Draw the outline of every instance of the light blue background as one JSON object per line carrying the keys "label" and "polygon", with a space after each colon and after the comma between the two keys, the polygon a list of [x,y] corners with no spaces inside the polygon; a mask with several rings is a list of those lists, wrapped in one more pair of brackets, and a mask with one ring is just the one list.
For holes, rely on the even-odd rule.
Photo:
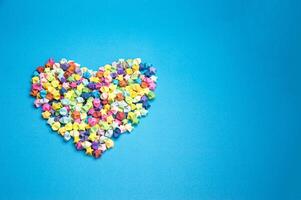
{"label": "light blue background", "polygon": [[[173,199],[216,199],[220,200],[269,199],[301,199],[301,94],[300,90],[301,78],[301,6],[300,1],[280,0],[229,0],[198,1],[188,0],[164,1],[160,0],[120,1],[113,0],[101,1],[28,1],[0,0],[1,110],[1,130],[0,199]],[[99,66],[121,58],[141,57],[144,61],[152,63],[158,68],[158,79],[157,99],[153,103],[148,117],[129,135],[124,136],[118,140],[114,149],[97,161],[77,152],[71,143],[66,143],[52,131],[40,117],[40,112],[32,107],[33,99],[29,97],[30,79],[34,69],[45,62],[49,57],[73,59],[82,64],[95,69]]]}

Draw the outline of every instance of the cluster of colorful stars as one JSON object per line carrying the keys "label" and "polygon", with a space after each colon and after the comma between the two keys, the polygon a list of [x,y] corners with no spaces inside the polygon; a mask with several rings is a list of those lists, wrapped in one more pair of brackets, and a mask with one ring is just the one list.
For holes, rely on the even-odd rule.
{"label": "cluster of colorful stars", "polygon": [[71,60],[61,59],[59,63],[50,58],[44,66],[39,66],[34,73],[32,79],[31,95],[36,98],[34,102],[35,106],[42,108],[42,116],[51,127],[53,131],[57,131],[67,142],[72,138],[77,150],[85,150],[86,154],[93,156],[96,158],[100,157],[102,153],[114,146],[113,138],[117,138],[122,134],[131,132],[134,125],[139,124],[139,118],[146,115],[150,106],[149,101],[155,98],[154,89],[155,91],[157,78],[155,75],[156,69],[151,65],[141,62],[140,58],[126,60],[120,59],[116,62],[100,67],[98,71],[90,70]]}

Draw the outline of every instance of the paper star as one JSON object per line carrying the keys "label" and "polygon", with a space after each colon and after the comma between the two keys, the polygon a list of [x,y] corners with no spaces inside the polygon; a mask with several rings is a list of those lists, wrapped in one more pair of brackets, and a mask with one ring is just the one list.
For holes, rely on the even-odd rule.
{"label": "paper star", "polygon": [[97,136],[95,132],[91,132],[93,133],[90,133],[89,137],[88,137],[91,141],[95,141],[97,138]]}
{"label": "paper star", "polygon": [[74,143],[76,143],[80,141],[80,140],[79,136],[75,136],[74,139]]}
{"label": "paper star", "polygon": [[102,150],[98,149],[94,151],[94,157],[97,158],[101,156],[101,151]]}
{"label": "paper star", "polygon": [[88,155],[92,155],[93,151],[94,150],[90,147],[87,147],[86,150],[86,154]]}

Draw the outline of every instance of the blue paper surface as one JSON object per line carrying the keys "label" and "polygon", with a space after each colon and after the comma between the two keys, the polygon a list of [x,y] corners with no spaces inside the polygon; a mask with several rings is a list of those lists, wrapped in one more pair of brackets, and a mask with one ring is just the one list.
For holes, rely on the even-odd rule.
{"label": "blue paper surface", "polygon": [[[301,125],[300,121],[301,105],[301,25],[300,1],[282,0],[249,1],[233,0],[194,1],[188,0],[164,1],[160,0],[122,1],[111,0],[101,1],[18,1],[0,0],[0,11],[1,99],[1,131],[0,199],[144,199],[185,199],[220,200],[301,199]],[[66,143],[49,128],[41,117],[41,112],[33,107],[33,99],[29,95],[31,74],[37,66],[41,65],[50,57],[72,59],[83,65],[93,69],[117,59],[140,57],[158,68],[158,78],[157,99],[153,102],[148,116],[144,118],[131,134],[122,136],[116,143],[115,148],[105,153],[101,159],[96,160],[76,151],[71,142]]]}

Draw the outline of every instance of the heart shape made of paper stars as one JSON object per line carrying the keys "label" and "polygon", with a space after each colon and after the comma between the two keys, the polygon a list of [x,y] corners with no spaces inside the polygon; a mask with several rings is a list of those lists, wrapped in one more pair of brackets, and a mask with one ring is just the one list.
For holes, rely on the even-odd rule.
{"label": "heart shape made of paper stars", "polygon": [[146,115],[150,106],[150,100],[155,98],[154,91],[156,87],[157,77],[155,76],[156,70],[153,66],[146,63],[142,63],[140,58],[135,59],[119,60],[101,67],[96,71],[90,70],[71,60],[61,59],[58,63],[51,59],[43,66],[39,66],[34,72],[32,79],[32,85],[30,94],[35,98],[34,105],[41,108],[42,116],[52,128],[68,142],[72,138],[77,150],[85,150],[86,154],[96,158],[101,157],[102,153],[114,146],[114,139],[125,133],[129,133],[133,130],[133,126],[138,124],[141,117]]}

